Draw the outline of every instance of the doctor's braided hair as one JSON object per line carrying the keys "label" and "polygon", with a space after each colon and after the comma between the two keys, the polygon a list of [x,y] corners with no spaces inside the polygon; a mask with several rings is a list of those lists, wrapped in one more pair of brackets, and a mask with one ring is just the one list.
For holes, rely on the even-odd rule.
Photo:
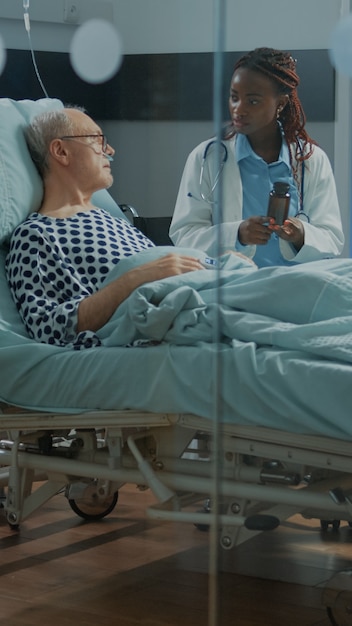
{"label": "doctor's braided hair", "polygon": [[[289,97],[287,104],[280,113],[279,118],[290,152],[290,158],[292,167],[292,157],[291,144],[295,144],[296,148],[294,156],[297,162],[303,161],[309,158],[313,151],[313,146],[317,142],[310,137],[305,129],[306,117],[302,105],[298,96],[297,90],[300,80],[296,70],[296,62],[289,52],[282,51],[271,48],[261,47],[249,52],[240,58],[236,63],[234,68],[234,72],[240,68],[245,68],[260,72],[268,77],[274,84],[278,90],[278,94],[287,94]],[[234,130],[229,129],[227,139],[235,134]],[[295,168],[293,169],[296,175]]]}

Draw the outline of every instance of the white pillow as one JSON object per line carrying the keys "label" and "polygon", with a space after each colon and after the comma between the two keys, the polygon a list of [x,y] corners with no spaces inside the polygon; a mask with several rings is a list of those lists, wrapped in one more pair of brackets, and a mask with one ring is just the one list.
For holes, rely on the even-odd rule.
{"label": "white pillow", "polygon": [[37,114],[50,110],[63,108],[63,103],[56,99],[41,99],[36,101],[26,100],[16,101],[3,97],[0,101],[0,243],[6,241],[11,235],[15,227],[25,219],[29,213],[38,209],[41,203],[43,191],[42,181],[30,156],[24,136],[23,130]]}
{"label": "white pillow", "polygon": [[[38,210],[41,204],[43,192],[43,186],[41,178],[30,156],[26,143],[23,130],[32,120],[35,116],[45,111],[62,109],[64,105],[60,100],[47,98],[34,101],[30,100],[23,100],[17,101],[6,98],[0,98],[0,245],[8,240],[16,226],[26,219],[29,213]],[[121,211],[107,190],[102,190],[93,195],[93,201],[101,207],[121,218]]]}

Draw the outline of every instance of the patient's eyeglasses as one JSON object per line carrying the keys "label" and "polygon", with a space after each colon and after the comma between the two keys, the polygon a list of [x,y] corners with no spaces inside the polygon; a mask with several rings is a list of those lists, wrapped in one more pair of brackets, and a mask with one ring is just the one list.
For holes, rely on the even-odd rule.
{"label": "patient's eyeglasses", "polygon": [[65,140],[84,138],[92,138],[96,141],[100,140],[101,142],[101,148],[103,153],[105,153],[107,148],[108,142],[107,137],[103,134],[84,134],[80,135],[77,135],[63,136],[58,139]]}

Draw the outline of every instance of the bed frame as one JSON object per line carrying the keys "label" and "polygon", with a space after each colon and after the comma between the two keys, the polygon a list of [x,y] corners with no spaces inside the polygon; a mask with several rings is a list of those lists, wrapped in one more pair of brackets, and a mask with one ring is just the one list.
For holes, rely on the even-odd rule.
{"label": "bed frame", "polygon": [[[296,435],[266,428],[225,425],[221,427],[221,448],[218,471],[214,473],[213,433],[210,421],[193,415],[143,413],[131,411],[94,411],[75,415],[31,412],[2,404],[0,418],[0,430],[3,434],[0,444],[0,486],[3,490],[3,511],[10,526],[16,528],[34,511],[63,489],[73,510],[84,518],[95,519],[105,516],[115,507],[119,488],[126,483],[152,489],[156,502],[145,511],[150,518],[193,523],[203,528],[215,522],[219,524],[221,547],[230,549],[259,532],[274,529],[280,522],[297,513],[306,518],[320,518],[323,530],[331,525],[337,529],[342,519],[352,524],[352,442],[311,435]],[[211,505],[215,473],[219,477],[220,498],[216,516]]]}

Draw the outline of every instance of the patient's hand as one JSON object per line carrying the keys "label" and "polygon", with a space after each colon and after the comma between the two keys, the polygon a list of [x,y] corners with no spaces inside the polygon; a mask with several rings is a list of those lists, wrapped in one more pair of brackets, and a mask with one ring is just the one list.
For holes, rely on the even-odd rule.
{"label": "patient's hand", "polygon": [[172,276],[178,275],[192,271],[203,269],[203,266],[199,259],[190,256],[182,255],[175,253],[170,253],[170,254],[140,266],[134,270],[130,270],[140,274],[140,278],[144,278],[143,282],[147,282],[155,280],[158,280]]}

